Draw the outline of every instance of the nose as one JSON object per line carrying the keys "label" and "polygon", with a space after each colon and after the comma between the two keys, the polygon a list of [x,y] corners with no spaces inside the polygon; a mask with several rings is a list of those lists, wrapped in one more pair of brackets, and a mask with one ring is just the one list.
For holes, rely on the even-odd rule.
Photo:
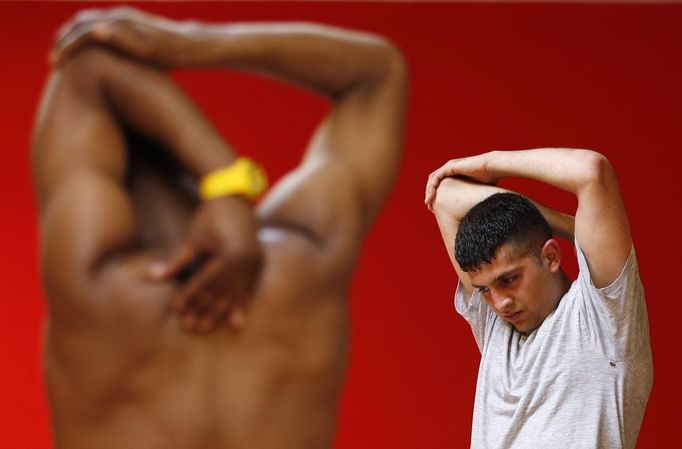
{"label": "nose", "polygon": [[511,306],[513,301],[509,295],[491,290],[491,294],[494,306],[499,311],[504,311]]}

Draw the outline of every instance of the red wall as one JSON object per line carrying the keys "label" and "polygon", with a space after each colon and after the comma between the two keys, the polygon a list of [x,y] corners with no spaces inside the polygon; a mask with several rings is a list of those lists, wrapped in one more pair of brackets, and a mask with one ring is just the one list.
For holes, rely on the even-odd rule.
{"label": "red wall", "polygon": [[[678,322],[677,255],[680,251],[679,175],[682,90],[682,6],[592,5],[391,4],[241,3],[144,4],[146,9],[179,18],[192,17],[218,21],[299,19],[314,20],[384,33],[403,48],[411,67],[412,84],[404,164],[392,197],[367,242],[352,290],[352,351],[335,448],[468,448],[478,353],[467,325],[456,314],[451,303],[455,281],[433,219],[421,204],[426,174],[449,158],[492,149],[562,146],[593,148],[605,153],[616,167],[628,210],[648,301],[655,368],[654,388],[640,435],[639,448],[678,447],[673,437],[682,398],[673,366]],[[48,423],[40,377],[40,334],[45,315],[36,274],[36,229],[30,189],[28,151],[32,118],[48,68],[45,59],[52,34],[59,24],[84,5],[75,3],[0,3],[0,156],[2,163],[0,186],[4,216],[0,237],[3,251],[0,290],[0,448],[49,448]],[[236,148],[263,161],[276,178],[295,164],[311,130],[327,106],[322,101],[297,90],[241,75],[222,73],[202,74],[183,72],[176,77],[192,93]],[[575,204],[570,196],[527,183],[512,183],[553,206],[570,209]]]}

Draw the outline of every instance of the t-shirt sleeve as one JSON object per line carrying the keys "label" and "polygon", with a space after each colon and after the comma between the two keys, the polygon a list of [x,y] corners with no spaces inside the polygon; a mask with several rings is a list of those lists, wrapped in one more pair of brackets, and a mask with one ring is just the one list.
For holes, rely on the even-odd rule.
{"label": "t-shirt sleeve", "polygon": [[469,298],[465,297],[464,288],[462,283],[459,280],[455,294],[455,310],[468,322],[470,326],[480,352],[482,352],[485,343],[486,327],[489,320],[489,316],[490,310],[476,288]]}
{"label": "t-shirt sleeve", "polygon": [[578,282],[584,301],[582,309],[584,313],[585,323],[590,329],[596,343],[605,354],[613,361],[620,361],[629,357],[642,347],[642,343],[648,341],[648,321],[643,289],[639,274],[634,247],[631,248],[629,255],[618,278],[611,285],[601,288],[596,288],[592,282],[586,258],[576,239],[575,243],[579,269]]}

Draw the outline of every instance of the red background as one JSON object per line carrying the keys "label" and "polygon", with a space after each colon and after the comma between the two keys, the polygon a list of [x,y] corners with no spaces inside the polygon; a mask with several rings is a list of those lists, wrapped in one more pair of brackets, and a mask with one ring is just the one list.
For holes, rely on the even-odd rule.
{"label": "red background", "polygon": [[[444,252],[434,220],[421,203],[426,174],[449,158],[494,149],[566,146],[597,149],[608,156],[616,168],[628,210],[648,302],[655,369],[654,385],[637,448],[677,448],[676,429],[682,397],[675,368],[679,303],[675,263],[680,250],[679,176],[682,91],[682,5],[530,5],[377,3],[176,3],[142,5],[146,9],[174,17],[224,21],[251,20],[312,20],[374,31],[389,36],[403,49],[410,65],[412,81],[404,162],[396,187],[368,240],[352,289],[352,354],[338,422],[337,448],[468,448],[475,382],[479,356],[469,329],[452,308],[455,277]],[[29,177],[29,140],[34,112],[48,68],[45,59],[54,29],[84,4],[72,3],[0,3],[0,148],[3,219],[0,244],[3,249],[0,294],[0,448],[50,448],[39,352],[44,310],[36,271],[36,229]],[[239,74],[182,72],[175,74],[236,148],[264,162],[274,179],[295,165],[313,127],[327,107],[323,101],[299,90]],[[575,204],[571,196],[530,183],[508,183],[555,207],[570,210]]]}

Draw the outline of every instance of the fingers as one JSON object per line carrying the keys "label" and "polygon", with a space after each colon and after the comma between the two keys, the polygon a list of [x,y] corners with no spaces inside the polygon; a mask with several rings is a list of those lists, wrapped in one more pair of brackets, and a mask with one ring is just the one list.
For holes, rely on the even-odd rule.
{"label": "fingers", "polygon": [[226,298],[212,298],[212,300],[208,307],[201,312],[196,329],[200,332],[205,333],[214,329],[221,323],[225,321],[231,308],[230,301]]}
{"label": "fingers", "polygon": [[217,276],[223,269],[223,261],[219,260],[212,260],[204,264],[204,265],[199,271],[190,277],[180,291],[172,301],[171,306],[172,310],[179,314],[185,314],[190,308],[195,309],[200,305],[196,303],[200,300],[202,293],[210,292],[212,286]]}
{"label": "fingers", "polygon": [[251,290],[249,286],[254,283],[248,281],[253,275],[250,269],[240,270],[222,260],[211,260],[210,262],[206,262],[200,271],[194,274],[174,299],[171,305],[172,309],[180,317],[180,325],[187,331],[194,331],[205,333],[213,330],[220,324],[226,322],[233,328],[241,328],[245,322],[245,314],[243,308],[243,300],[249,295]]}
{"label": "fingers", "polygon": [[194,263],[199,256],[199,250],[192,243],[187,243],[180,247],[180,248],[171,259],[166,262],[154,262],[149,268],[149,274],[152,279],[158,281],[169,280],[176,277]]}
{"label": "fingers", "polygon": [[103,20],[104,14],[102,10],[96,9],[91,9],[82,11],[75,15],[73,19],[63,25],[58,31],[52,48],[49,57],[49,62],[54,65],[61,65],[69,56],[77,51],[90,41],[95,40],[99,37],[98,33],[92,34],[93,26]]}
{"label": "fingers", "polygon": [[197,310],[191,309],[179,317],[179,323],[183,330],[190,332],[207,333],[213,331],[221,325],[227,323],[232,329],[239,329],[244,326],[246,319],[245,313],[243,309],[234,307],[233,302],[229,299],[225,297],[215,297],[209,294],[204,294],[199,302],[202,305]]}
{"label": "fingers", "polygon": [[90,9],[79,12],[74,18],[61,27],[58,32],[48,58],[50,63],[55,66],[61,65],[72,55],[89,44],[105,44],[115,47],[120,47],[125,39],[128,19],[141,15],[135,10],[124,7],[120,7],[110,10]]}
{"label": "fingers", "polygon": [[428,209],[433,213],[433,202],[435,199],[436,192],[438,187],[440,183],[445,177],[449,176],[450,166],[449,168],[450,161],[444,165],[430,174],[428,178],[425,190],[425,197],[424,202]]}
{"label": "fingers", "polygon": [[205,333],[214,329],[220,322],[225,320],[230,307],[230,301],[224,296],[218,297],[213,284],[216,277],[220,274],[223,263],[219,260],[214,260],[204,264],[204,266],[188,280],[171,302],[171,308],[180,320],[179,324],[185,331]]}
{"label": "fingers", "polygon": [[433,212],[432,204],[435,198],[435,193],[440,182],[436,172],[433,172],[428,178],[426,187],[425,192],[425,197],[424,202],[428,209]]}
{"label": "fingers", "polygon": [[164,273],[170,277],[188,263],[198,261],[190,265],[194,269],[181,278],[176,278],[179,282],[179,290],[171,300],[172,313],[179,317],[181,325],[187,330],[208,331],[229,317],[231,326],[243,323],[243,314],[233,313],[236,306],[243,306],[252,293],[261,270],[263,253],[260,244],[256,237],[252,209],[241,201],[216,201],[203,203],[195,213],[188,238],[200,251],[181,250],[169,264]]}

